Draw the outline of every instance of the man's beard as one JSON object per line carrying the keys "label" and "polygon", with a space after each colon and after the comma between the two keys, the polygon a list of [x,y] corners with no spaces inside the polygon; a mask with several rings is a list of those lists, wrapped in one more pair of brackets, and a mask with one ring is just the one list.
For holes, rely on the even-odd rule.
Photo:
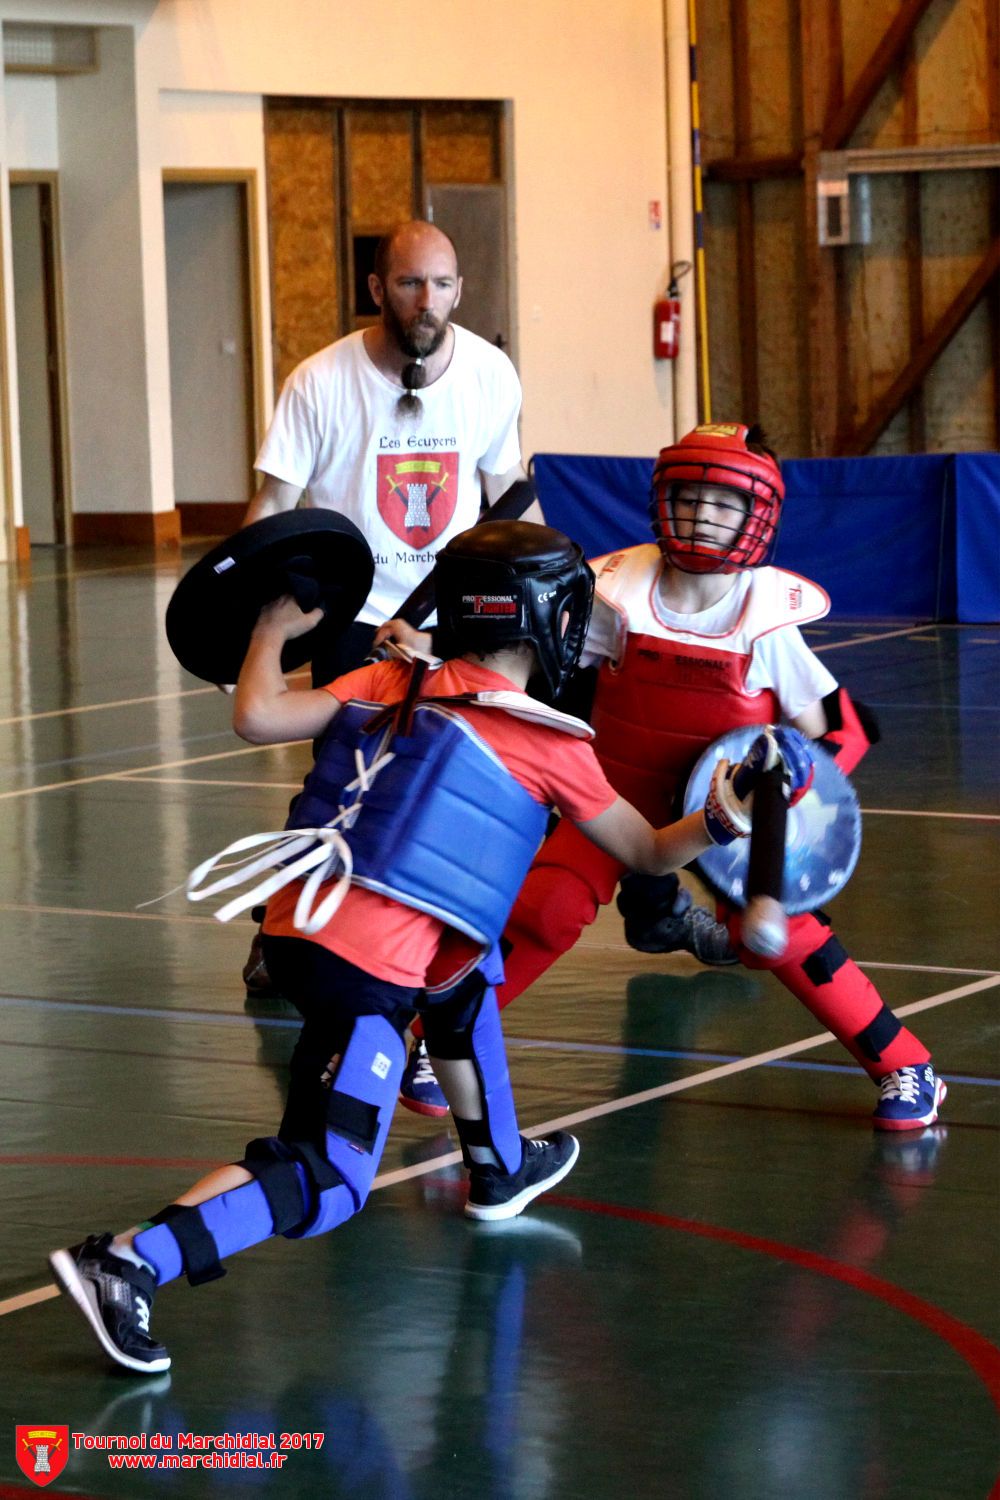
{"label": "man's beard", "polygon": [[429,357],[440,348],[446,336],[448,325],[448,316],[441,323],[425,314],[419,315],[406,324],[400,319],[387,295],[382,305],[382,316],[387,330],[401,351],[412,359]]}

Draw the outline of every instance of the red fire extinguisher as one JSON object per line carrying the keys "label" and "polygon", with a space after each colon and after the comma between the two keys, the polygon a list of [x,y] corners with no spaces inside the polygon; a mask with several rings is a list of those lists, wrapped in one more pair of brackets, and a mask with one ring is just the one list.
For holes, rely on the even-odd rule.
{"label": "red fire extinguisher", "polygon": [[678,356],[681,324],[681,303],[678,282],[680,277],[690,270],[690,262],[677,262],[671,268],[670,278],[667,295],[658,299],[654,304],[653,317],[653,352],[656,359],[674,359]]}

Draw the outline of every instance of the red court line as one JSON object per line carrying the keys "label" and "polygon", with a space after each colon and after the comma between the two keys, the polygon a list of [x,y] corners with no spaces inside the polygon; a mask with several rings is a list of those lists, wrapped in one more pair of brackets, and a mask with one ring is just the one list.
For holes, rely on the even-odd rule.
{"label": "red court line", "polygon": [[22,1500],[26,1496],[48,1495],[51,1500],[99,1500],[99,1498],[84,1494],[79,1491],[70,1492],[60,1491],[53,1491],[45,1487],[34,1486],[30,1488],[18,1485],[14,1485],[0,1481],[0,1500]]}
{"label": "red court line", "polygon": [[[805,1249],[714,1225],[619,1205],[549,1194],[546,1203],[575,1210],[628,1220],[686,1233],[764,1254],[828,1277],[881,1300],[918,1322],[949,1344],[984,1384],[995,1406],[1000,1410],[1000,1349],[976,1330],[923,1299],[865,1270]],[[992,1493],[1000,1492],[1000,1480]]]}
{"label": "red court line", "polygon": [[17,1154],[0,1154],[0,1166],[14,1165],[43,1166],[111,1166],[192,1169],[199,1169],[221,1165],[219,1159],[179,1158],[156,1157],[152,1158],[115,1156],[50,1154],[36,1153]]}

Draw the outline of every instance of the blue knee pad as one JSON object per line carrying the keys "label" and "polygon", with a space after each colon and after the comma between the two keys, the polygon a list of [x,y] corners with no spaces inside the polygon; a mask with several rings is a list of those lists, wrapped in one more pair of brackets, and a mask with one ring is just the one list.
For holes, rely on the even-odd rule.
{"label": "blue knee pad", "polygon": [[390,1126],[405,1058],[405,1046],[399,1033],[383,1015],[367,1014],[357,1017],[347,1044],[330,1079],[324,1151],[307,1142],[268,1138],[251,1142],[242,1165],[255,1179],[192,1208],[172,1204],[135,1237],[135,1250],[153,1266],[159,1285],[185,1274],[194,1285],[224,1276],[221,1259],[279,1233],[293,1239],[324,1233],[347,1220],[363,1206],[371,1187]]}
{"label": "blue knee pad", "polygon": [[[337,1188],[321,1191],[315,1216],[306,1224],[289,1233],[290,1238],[307,1237],[328,1231],[362,1208],[370,1190],[390,1128],[406,1057],[406,1049],[401,1034],[382,1014],[359,1015],[331,1081],[327,1110],[326,1157],[340,1178]],[[345,1202],[342,1189],[346,1189],[350,1203]]]}

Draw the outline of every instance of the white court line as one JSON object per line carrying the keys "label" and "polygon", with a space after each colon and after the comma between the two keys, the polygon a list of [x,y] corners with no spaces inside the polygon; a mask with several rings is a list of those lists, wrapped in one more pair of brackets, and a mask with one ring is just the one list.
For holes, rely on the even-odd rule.
{"label": "white court line", "polygon": [[[102,702],[78,706],[24,714],[0,719],[0,727],[56,717],[64,717],[110,709],[171,701],[185,697],[220,693],[220,689],[213,684],[204,687]],[[286,675],[289,680],[296,680],[309,675],[303,668]]]}
{"label": "white court line", "polygon": [[[121,772],[122,779],[176,785],[202,785],[243,787],[263,789],[274,787],[281,789],[297,790],[301,789],[301,782],[292,783],[226,780],[209,778],[185,777],[165,777],[127,772]],[[863,816],[874,815],[970,820],[975,821],[1000,822],[1000,814],[878,808],[862,807],[861,812]]]}
{"label": "white court line", "polygon": [[287,783],[265,781],[253,781],[189,777],[164,777],[153,775],[139,775],[131,773],[123,773],[123,780],[153,784],[228,787],[239,787],[257,789],[277,788],[287,790],[302,790],[302,781]]}
{"label": "white court line", "polygon": [[[124,699],[0,718],[0,727],[44,719],[159,702],[165,702],[189,696],[203,695],[220,691],[215,685],[202,688],[182,690],[175,692]],[[854,645],[909,635],[927,627],[921,626],[865,635],[849,640],[811,647],[814,652],[824,652]],[[288,676],[293,679],[309,675],[301,669]],[[114,572],[124,570],[110,569],[102,571]]]}
{"label": "white court line", "polygon": [[0,911],[6,911],[66,917],[75,916],[161,922],[172,922],[207,925],[214,927],[220,927],[214,916],[202,917],[182,913],[166,914],[157,914],[140,911],[110,911],[98,909],[70,908],[28,903],[21,903],[0,901]]}
{"label": "white court line", "polygon": [[942,811],[875,808],[864,807],[860,810],[864,816],[880,815],[891,816],[958,819],[975,821],[1000,822],[1000,815],[983,813],[949,812]]}
{"label": "white court line", "polygon": [[[217,918],[188,915],[184,913],[156,913],[70,907],[0,900],[0,912],[13,912],[64,917],[80,917],[197,924],[218,927]],[[920,974],[937,974],[977,978],[998,975],[998,971],[993,969],[872,961],[855,958],[854,962],[861,968]],[[581,937],[572,951],[604,952],[635,955],[622,941],[609,943],[591,941]],[[668,956],[650,954],[648,958]]]}
{"label": "white court line", "polygon": [[926,626],[911,626],[890,631],[877,632],[852,638],[847,640],[809,647],[816,653],[827,652],[872,642],[876,642],[904,636],[912,636],[927,628]]}
{"label": "white court line", "polygon": [[[776,1061],[833,1040],[831,1032],[824,1032],[787,1045],[706,1070],[655,1088],[620,1097],[524,1130],[524,1134],[534,1136],[612,1114]],[[397,1185],[462,1161],[461,1151],[454,1151],[427,1161],[379,1175],[373,1180],[372,1191]],[[981,980],[898,1008],[895,1013],[900,1016],[914,1014],[1000,985],[1000,976]],[[0,1317],[58,1296],[60,1290],[54,1285],[46,1285],[0,1302]]]}
{"label": "white court line", "polygon": [[127,780],[129,776],[211,762],[277,748],[272,745],[254,745],[166,763],[154,763],[146,766],[98,774],[92,776],[65,780],[38,786],[0,792],[0,801],[51,791],[62,790],[91,784],[121,780]]}
{"label": "white court line", "polygon": [[209,686],[204,688],[184,690],[168,693],[116,700],[74,707],[42,711],[4,718],[0,718],[0,727],[8,725],[24,723],[56,717],[60,717],[144,704],[164,702],[186,697],[218,692],[217,688]]}

